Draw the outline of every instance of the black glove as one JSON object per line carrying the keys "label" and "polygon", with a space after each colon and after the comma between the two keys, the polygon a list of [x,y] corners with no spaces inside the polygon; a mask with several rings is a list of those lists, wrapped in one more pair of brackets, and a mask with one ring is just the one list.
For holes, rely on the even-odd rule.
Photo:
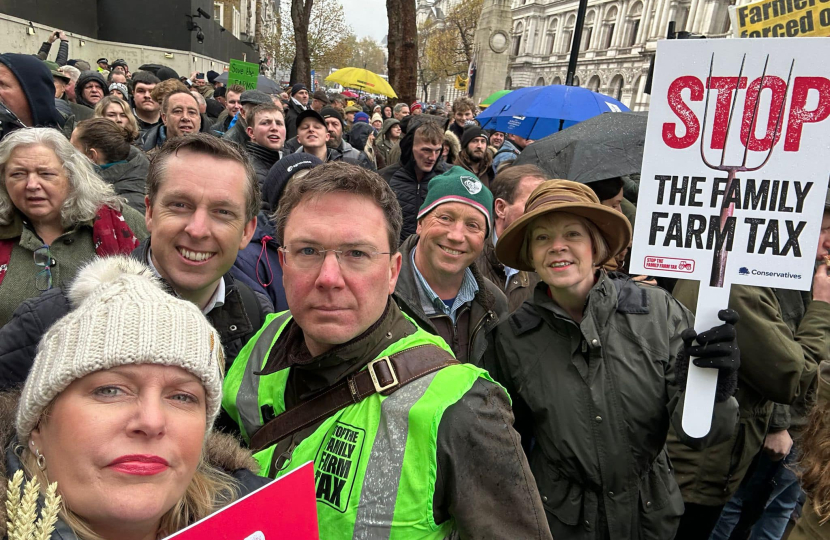
{"label": "black glove", "polygon": [[676,381],[681,390],[685,390],[688,373],[688,365],[690,357],[695,357],[694,364],[698,367],[719,369],[715,401],[720,402],[724,401],[734,394],[737,388],[737,373],[740,366],[740,353],[737,343],[735,325],[739,319],[738,313],[731,309],[725,309],[718,312],[718,318],[725,323],[698,334],[691,328],[684,330],[681,334],[684,345],[676,360]]}

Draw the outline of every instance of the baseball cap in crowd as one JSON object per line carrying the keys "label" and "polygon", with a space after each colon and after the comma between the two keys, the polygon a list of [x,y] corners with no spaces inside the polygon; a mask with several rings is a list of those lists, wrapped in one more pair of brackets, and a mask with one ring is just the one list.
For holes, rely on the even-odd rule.
{"label": "baseball cap in crowd", "polygon": [[304,119],[311,117],[316,119],[324,126],[326,125],[325,120],[321,114],[314,110],[309,108],[299,114],[296,120],[296,127],[298,128]]}

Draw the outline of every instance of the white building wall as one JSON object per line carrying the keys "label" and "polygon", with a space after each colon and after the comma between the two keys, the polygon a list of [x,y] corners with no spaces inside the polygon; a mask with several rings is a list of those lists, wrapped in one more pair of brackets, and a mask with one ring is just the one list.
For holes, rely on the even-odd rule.
{"label": "white building wall", "polygon": [[[710,38],[727,36],[731,31],[727,9],[735,0],[589,0],[583,32],[583,41],[590,32],[590,42],[581,46],[575,79],[581,86],[596,85],[598,78],[598,91],[616,98],[634,110],[648,110],[649,96],[643,92],[651,58],[656,50],[656,41],[666,37],[670,20],[677,23],[676,30],[704,34]],[[513,0],[513,40],[521,39],[519,54],[512,55],[504,88],[515,88],[545,84],[565,84],[578,0]],[[751,0],[736,0],[741,5]],[[552,54],[548,44],[553,39]]]}

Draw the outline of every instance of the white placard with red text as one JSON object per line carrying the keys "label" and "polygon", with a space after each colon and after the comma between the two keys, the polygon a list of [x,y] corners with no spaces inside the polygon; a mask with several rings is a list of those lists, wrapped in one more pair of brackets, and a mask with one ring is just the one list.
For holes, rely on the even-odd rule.
{"label": "white placard with red text", "polygon": [[[830,171],[830,64],[821,60],[830,56],[830,40],[823,38],[771,39],[663,40],[658,43],[631,258],[631,273],[701,281],[696,322],[698,332],[718,324],[717,311],[727,306],[731,283],[809,291],[812,282],[818,238]],[[691,366],[683,424],[688,434],[701,437],[709,431],[716,373]],[[726,255],[717,263],[715,251]],[[732,167],[734,181],[727,182]]]}

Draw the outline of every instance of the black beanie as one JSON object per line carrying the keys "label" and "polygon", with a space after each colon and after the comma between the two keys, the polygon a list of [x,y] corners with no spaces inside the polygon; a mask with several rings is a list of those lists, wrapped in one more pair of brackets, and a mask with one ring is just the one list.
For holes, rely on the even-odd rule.
{"label": "black beanie", "polygon": [[51,72],[37,56],[12,53],[0,54],[0,62],[8,68],[18,80],[27,99],[30,109],[33,125],[26,127],[43,126],[49,126],[56,127],[60,125],[58,112],[55,106],[55,90],[53,78]]}
{"label": "black beanie", "polygon": [[175,70],[166,66],[164,66],[158,69],[156,74],[160,81],[163,81],[171,79],[179,79],[179,76]]}
{"label": "black beanie", "polygon": [[263,201],[262,200],[263,208],[270,212],[276,211],[279,201],[284,189],[291,177],[299,171],[312,168],[325,163],[315,156],[304,152],[297,152],[288,155],[277,161],[271,168],[266,176],[262,187]]}
{"label": "black beanie", "polygon": [[291,89],[290,94],[292,97],[297,93],[302,90],[306,90],[307,92],[307,87],[302,83],[295,83]]}
{"label": "black beanie", "polygon": [[326,106],[321,109],[320,113],[323,118],[327,118],[332,117],[336,118],[344,125],[344,120],[342,115],[335,107]]}
{"label": "black beanie", "polygon": [[460,140],[462,150],[464,150],[470,142],[474,139],[482,136],[489,145],[489,136],[487,131],[476,125],[469,125],[465,127]]}

